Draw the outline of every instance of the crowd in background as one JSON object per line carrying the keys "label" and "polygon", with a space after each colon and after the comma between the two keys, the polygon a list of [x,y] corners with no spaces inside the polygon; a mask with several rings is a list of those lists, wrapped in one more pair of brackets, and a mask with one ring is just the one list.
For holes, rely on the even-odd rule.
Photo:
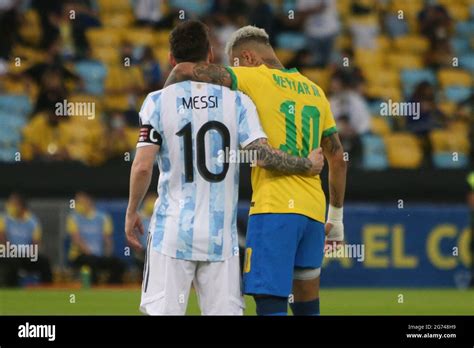
{"label": "crowd in background", "polygon": [[[146,94],[162,87],[171,68],[167,60],[167,35],[178,21],[198,17],[208,25],[217,62],[228,63],[222,50],[230,34],[241,26],[252,24],[263,28],[268,32],[279,57],[288,68],[296,67],[326,91],[345,147],[357,165],[370,169],[389,167],[416,168],[424,164],[450,168],[467,166],[471,152],[473,103],[472,78],[474,59],[472,36],[474,6],[471,1],[373,0],[188,0],[12,0],[0,2],[0,123],[0,161],[14,161],[17,152],[23,160],[62,161],[71,160],[96,166],[132,154],[138,134],[137,113]],[[420,117],[380,117],[380,103],[388,100],[420,103]],[[75,115],[76,110],[58,115],[58,104],[67,102],[94,104],[93,114]],[[462,159],[452,163],[452,152]]]}

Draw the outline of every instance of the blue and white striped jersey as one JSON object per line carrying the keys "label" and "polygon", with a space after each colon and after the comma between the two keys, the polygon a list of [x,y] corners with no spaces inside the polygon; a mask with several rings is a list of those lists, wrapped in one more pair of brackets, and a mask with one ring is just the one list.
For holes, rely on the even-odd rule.
{"label": "blue and white striped jersey", "polygon": [[158,197],[150,224],[150,231],[153,235],[153,248],[160,253],[179,259],[206,261],[222,261],[238,253],[237,228],[236,223],[239,174],[239,163],[230,163],[235,161],[226,161],[223,153],[238,154],[239,146],[243,148],[256,139],[267,138],[261,127],[255,106],[248,96],[225,87],[210,84],[185,81],[149,94],[145,100],[140,111],[141,133],[137,147],[154,144],[159,144],[158,162],[160,173],[158,185]]}

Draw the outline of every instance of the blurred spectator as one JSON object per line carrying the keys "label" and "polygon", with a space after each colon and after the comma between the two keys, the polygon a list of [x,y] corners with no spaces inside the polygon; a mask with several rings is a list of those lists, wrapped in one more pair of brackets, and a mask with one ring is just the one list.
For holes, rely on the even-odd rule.
{"label": "blurred spectator", "polygon": [[443,125],[443,114],[438,108],[435,99],[435,91],[433,86],[429,82],[425,81],[417,85],[409,101],[413,103],[419,103],[420,107],[420,116],[418,120],[411,117],[407,117],[406,122],[406,129],[421,137],[426,137],[430,131]]}
{"label": "blurred spectator", "polygon": [[37,159],[48,160],[65,160],[69,157],[66,150],[63,134],[64,128],[64,123],[69,120],[66,118],[56,116],[53,112],[36,114],[27,125],[23,128],[23,142],[21,146],[22,159],[27,160]]}
{"label": "blurred spectator", "polygon": [[163,9],[165,1],[163,0],[135,0],[134,3],[134,11],[138,26],[139,25],[145,25],[154,26],[158,24],[164,17]]}
{"label": "blurred spectator", "polygon": [[12,48],[14,44],[18,39],[18,32],[20,20],[17,8],[20,1],[9,0],[11,1],[0,1],[0,38],[1,36],[0,45],[0,59],[3,59],[7,60],[10,56]]}
{"label": "blurred spectator", "polygon": [[300,70],[301,69],[311,67],[313,66],[313,57],[310,50],[309,50],[305,48],[300,50],[294,55],[294,56],[286,65],[290,68],[296,68]]}
{"label": "blurred spectator", "polygon": [[98,272],[104,270],[109,272],[109,277],[108,282],[114,284],[121,283],[123,274],[125,269],[121,260],[113,256],[113,227],[111,218],[107,214],[96,209],[92,197],[85,193],[80,192],[75,195],[75,211],[69,214],[66,224],[66,230],[71,239],[71,245],[69,253],[69,258],[75,268],[79,269],[85,265],[91,268],[92,282],[97,285],[98,280]]}
{"label": "blurred spectator", "polygon": [[162,78],[162,74],[159,62],[155,59],[152,48],[148,45],[144,50],[143,55],[140,61],[143,76],[145,84],[145,88],[147,92],[150,92],[162,88],[163,83]]}
{"label": "blurred spectator", "polygon": [[330,86],[330,97],[329,99],[334,118],[336,122],[341,139],[345,149],[357,163],[360,158],[361,149],[360,146],[360,137],[370,132],[371,123],[370,121],[371,117],[369,108],[360,91],[356,88],[358,80],[351,71],[345,70],[338,70],[332,75]]}
{"label": "blurred spectator", "polygon": [[138,136],[138,131],[136,128],[132,128],[127,125],[127,119],[124,113],[117,111],[113,111],[108,120],[107,143],[107,148],[108,158],[111,159],[117,158],[123,160],[125,153],[135,148]]}
{"label": "blurred spectator", "polygon": [[[29,211],[26,200],[19,193],[12,193],[6,202],[6,212],[0,216],[0,244],[12,246],[36,246],[37,253],[41,243],[42,233],[40,223],[33,213]],[[49,261],[45,256],[38,254],[36,259],[21,257],[0,258],[0,273],[5,275],[4,283],[8,286],[18,286],[21,272],[38,273],[42,283],[51,283],[52,277]],[[0,277],[0,284],[2,284],[2,277]]]}
{"label": "blurred spectator", "polygon": [[39,93],[37,98],[35,107],[33,112],[34,114],[42,112],[52,113],[55,112],[57,102],[61,103],[65,100],[67,96],[66,87],[62,78],[61,70],[56,67],[46,67],[41,77]]}
{"label": "blurred spectator", "polygon": [[418,20],[421,34],[425,36],[429,39],[432,44],[439,40],[447,39],[450,37],[452,30],[452,23],[451,19],[447,10],[443,5],[439,4],[427,3],[418,15]]}
{"label": "blurred spectator", "polygon": [[248,23],[250,24],[266,30],[270,37],[273,37],[275,19],[274,14],[272,8],[267,1],[263,0],[247,0],[247,4],[249,12],[248,19]]}
{"label": "blurred spectator", "polygon": [[376,47],[376,39],[379,33],[379,25],[378,18],[376,15],[375,3],[371,2],[353,1],[351,5],[352,19],[350,23],[350,29],[353,40],[354,48],[373,49]]}
{"label": "blurred spectator", "polygon": [[308,39],[308,46],[314,56],[313,61],[316,66],[323,67],[327,65],[331,57],[335,40],[340,29],[340,25],[335,0],[298,0],[296,7],[297,11],[304,18],[304,32]]}
{"label": "blurred spectator", "polygon": [[442,67],[452,67],[452,61],[454,53],[451,47],[449,39],[440,39],[431,44],[430,50],[426,53],[425,59],[426,65],[434,69],[438,69]]}

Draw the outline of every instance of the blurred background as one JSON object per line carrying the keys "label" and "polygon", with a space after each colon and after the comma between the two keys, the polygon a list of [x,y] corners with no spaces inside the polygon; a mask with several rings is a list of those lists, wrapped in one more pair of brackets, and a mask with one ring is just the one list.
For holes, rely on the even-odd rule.
{"label": "blurred background", "polygon": [[[0,241],[39,243],[42,257],[35,267],[28,264],[3,265],[0,277],[2,286],[15,286],[79,284],[89,272],[93,284],[139,284],[143,255],[126,250],[123,229],[130,167],[138,134],[138,111],[146,94],[162,87],[171,68],[168,62],[168,34],[180,20],[199,18],[209,26],[217,62],[227,63],[223,48],[229,35],[241,26],[253,24],[266,29],[281,61],[288,68],[294,67],[322,87],[328,96],[349,161],[345,216],[346,242],[365,246],[365,259],[326,259],[322,287],[432,287],[467,288],[472,280],[472,222],[474,209],[473,144],[474,0],[267,0],[47,0],[1,0],[0,5],[0,209]],[[249,167],[242,166],[239,223],[243,246],[250,193]],[[420,117],[383,115],[382,104],[412,102],[420,106]],[[156,197],[152,193],[143,208],[144,218],[151,216],[150,205]],[[70,111],[57,116],[57,102]],[[85,246],[78,242],[76,235],[87,236]],[[156,173],[150,191],[156,191]]]}

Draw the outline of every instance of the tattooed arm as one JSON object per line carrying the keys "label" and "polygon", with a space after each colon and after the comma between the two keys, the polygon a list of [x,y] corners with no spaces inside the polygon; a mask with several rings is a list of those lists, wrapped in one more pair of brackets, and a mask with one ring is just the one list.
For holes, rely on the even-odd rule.
{"label": "tattooed arm", "polygon": [[303,158],[290,155],[278,149],[276,149],[270,146],[265,138],[260,138],[247,145],[244,150],[249,151],[256,151],[257,155],[257,165],[268,170],[278,171],[284,174],[292,174],[317,175],[321,172],[324,164],[324,157],[320,148],[312,151],[307,158]]}
{"label": "tattooed arm", "polygon": [[224,66],[216,64],[198,63],[179,63],[174,67],[165,83],[164,87],[183,81],[188,80],[215,84],[225,86],[230,88],[232,84],[231,75]]}
{"label": "tattooed arm", "polygon": [[323,138],[321,144],[324,154],[328,161],[329,167],[329,181],[330,203],[333,207],[340,208],[343,206],[344,200],[346,181],[346,172],[347,170],[343,155],[343,148],[337,133],[334,133]]}

